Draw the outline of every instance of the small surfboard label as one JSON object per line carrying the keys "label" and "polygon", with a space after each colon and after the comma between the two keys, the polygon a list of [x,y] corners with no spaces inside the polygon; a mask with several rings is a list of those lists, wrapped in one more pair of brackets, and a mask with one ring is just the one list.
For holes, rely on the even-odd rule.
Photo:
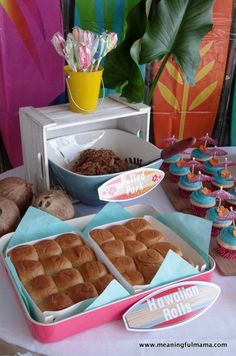
{"label": "small surfboard label", "polygon": [[111,202],[120,201],[125,201],[134,199],[146,194],[159,185],[165,175],[163,171],[156,169],[142,168],[132,170],[119,175],[113,178],[106,182],[98,188],[99,199],[105,201],[113,201]]}
{"label": "small surfboard label", "polygon": [[142,299],[135,304],[122,316],[127,330],[134,331],[153,331],[177,326],[188,322],[198,317],[208,310],[214,303],[217,299],[220,293],[220,287],[214,284],[208,282],[194,281],[186,281],[170,285],[167,287],[161,288]]}

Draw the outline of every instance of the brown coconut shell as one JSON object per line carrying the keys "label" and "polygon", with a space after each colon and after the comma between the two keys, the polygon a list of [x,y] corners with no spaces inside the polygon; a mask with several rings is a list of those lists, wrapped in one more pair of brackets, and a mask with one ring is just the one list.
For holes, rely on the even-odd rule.
{"label": "brown coconut shell", "polygon": [[71,201],[71,200],[67,194],[61,190],[52,189],[41,193],[37,196],[34,198],[32,206],[35,207],[44,211],[62,220],[67,220],[73,218],[75,213],[74,207]]}
{"label": "brown coconut shell", "polygon": [[1,180],[0,181],[0,196],[2,196],[9,199],[14,201],[20,210],[21,214],[23,214],[31,204],[32,202],[33,196],[32,185],[24,180],[23,178],[17,177],[8,177]]}
{"label": "brown coconut shell", "polygon": [[0,237],[6,234],[7,233],[14,231],[20,219],[20,211],[18,207],[14,201],[4,197],[0,196]]}

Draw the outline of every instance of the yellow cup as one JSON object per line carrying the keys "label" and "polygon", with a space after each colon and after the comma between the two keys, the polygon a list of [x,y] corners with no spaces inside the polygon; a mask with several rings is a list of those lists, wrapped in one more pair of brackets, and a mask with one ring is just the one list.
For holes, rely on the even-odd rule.
{"label": "yellow cup", "polygon": [[103,69],[101,66],[98,71],[86,72],[76,72],[72,71],[69,65],[65,65],[64,68],[64,72],[66,76],[66,81],[67,87],[70,106],[72,112],[87,114],[96,111],[97,105],[101,83],[103,71]]}

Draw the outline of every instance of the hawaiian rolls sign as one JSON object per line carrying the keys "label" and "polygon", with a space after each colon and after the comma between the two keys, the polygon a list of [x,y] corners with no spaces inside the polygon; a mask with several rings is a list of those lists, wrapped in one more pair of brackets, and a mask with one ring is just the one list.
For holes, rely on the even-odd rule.
{"label": "hawaiian rolls sign", "polygon": [[150,294],[135,304],[122,316],[127,330],[134,331],[154,331],[158,329],[168,328],[180,325],[190,321],[201,315],[210,308],[217,299],[220,293],[220,287],[214,284],[207,282],[194,281],[190,282],[175,283]]}
{"label": "hawaiian rolls sign", "polygon": [[142,168],[129,171],[125,173],[115,177],[111,179],[99,187],[98,190],[99,199],[106,201],[122,201],[131,200],[139,197],[147,193],[153,189],[161,182],[165,175],[163,171],[156,169],[146,168]]}

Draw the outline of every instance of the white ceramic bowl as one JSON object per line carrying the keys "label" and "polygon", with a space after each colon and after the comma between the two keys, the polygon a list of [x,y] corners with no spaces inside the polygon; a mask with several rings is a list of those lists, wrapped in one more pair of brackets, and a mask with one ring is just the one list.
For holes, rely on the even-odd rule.
{"label": "white ceramic bowl", "polygon": [[[117,129],[105,129],[101,130],[92,131],[48,140],[47,144],[50,174],[52,174],[67,193],[74,199],[89,205],[99,205],[104,204],[98,197],[97,188],[108,180],[120,173],[109,174],[96,176],[87,176],[74,173],[68,169],[78,157],[81,152],[89,148],[101,149],[100,148],[110,149],[122,159],[130,157],[137,157],[142,158],[144,162],[160,157],[161,151],[154,145],[139,138],[133,134]],[[160,160],[147,166],[153,168],[159,168],[164,161]]]}

